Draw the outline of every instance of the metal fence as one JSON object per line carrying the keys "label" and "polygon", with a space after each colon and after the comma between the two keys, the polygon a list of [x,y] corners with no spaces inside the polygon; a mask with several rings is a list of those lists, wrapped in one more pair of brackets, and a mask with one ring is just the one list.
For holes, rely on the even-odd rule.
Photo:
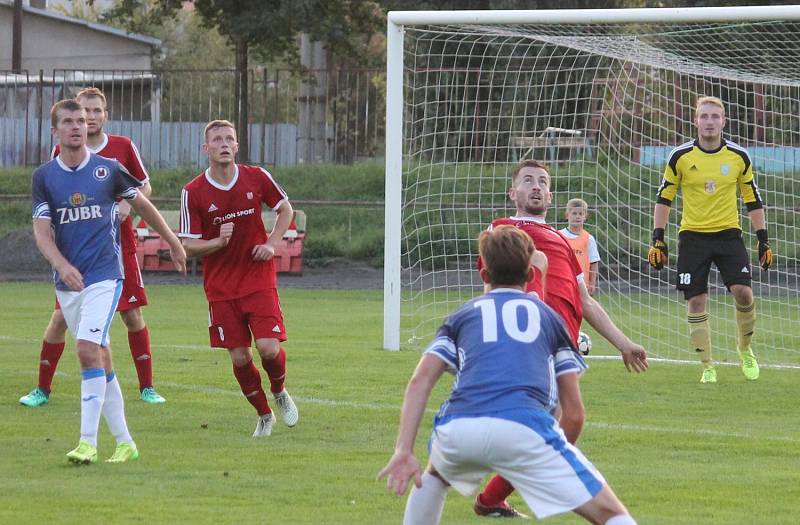
{"label": "metal fence", "polygon": [[309,163],[348,163],[382,156],[384,147],[385,73],[381,70],[313,70],[301,75],[287,70],[250,70],[247,75],[247,105],[236,95],[241,79],[234,70],[108,71],[55,70],[52,74],[0,72],[0,166],[23,166],[41,163],[48,158],[53,145],[49,111],[55,101],[73,96],[82,88],[92,86],[102,89],[107,98],[109,113],[108,132],[130,136],[138,146],[147,166],[155,168],[201,165],[206,162],[201,149],[204,125],[212,119],[227,119],[237,123],[248,122],[247,128],[239,124],[240,161],[270,166]]}

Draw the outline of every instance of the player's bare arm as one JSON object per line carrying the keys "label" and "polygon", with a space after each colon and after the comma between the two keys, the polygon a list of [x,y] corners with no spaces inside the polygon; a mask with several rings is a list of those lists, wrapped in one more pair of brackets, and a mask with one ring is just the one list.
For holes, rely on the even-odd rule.
{"label": "player's bare arm", "polygon": [[283,200],[277,210],[277,216],[275,224],[269,235],[268,241],[264,244],[254,246],[252,253],[254,260],[261,261],[269,260],[273,257],[278,244],[283,237],[290,224],[294,214],[293,208],[288,200]]}
{"label": "player's bare arm", "polygon": [[168,226],[162,216],[149,200],[149,199],[140,193],[137,193],[137,197],[129,201],[134,210],[152,227],[157,231],[170,247],[170,251],[171,259],[177,270],[184,274],[186,273],[186,253],[181,242]]}
{"label": "player's bare arm", "polygon": [[590,296],[585,285],[582,281],[579,285],[583,308],[583,316],[595,330],[612,344],[621,354],[625,365],[628,371],[643,372],[648,368],[647,356],[644,347],[630,340],[614,323],[600,304]]}
{"label": "player's bare arm", "polygon": [[387,487],[398,496],[404,494],[409,480],[413,478],[416,486],[421,487],[421,470],[418,460],[414,457],[413,449],[420,423],[431,391],[445,370],[446,366],[439,358],[429,355],[424,355],[421,359],[412,377],[407,386],[401,411],[400,425],[394,453],[388,464],[379,472],[378,479],[387,478]]}
{"label": "player's bare arm", "polygon": [[189,238],[182,238],[182,243],[188,255],[201,257],[215,252],[227,246],[233,233],[234,227],[234,222],[223,223],[220,227],[220,234],[217,238],[208,240]]}
{"label": "player's bare arm", "polygon": [[80,291],[84,288],[83,278],[80,272],[65,258],[56,245],[50,219],[40,218],[35,218],[33,221],[33,229],[35,241],[38,249],[51,265],[65,283],[74,291]]}
{"label": "player's bare arm", "polygon": [[566,373],[561,375],[557,379],[559,404],[561,411],[561,415],[559,419],[559,423],[563,431],[568,442],[575,445],[581,433],[585,419],[585,411],[581,396],[579,384],[579,377],[577,373]]}
{"label": "player's bare arm", "polygon": [[[131,209],[131,205],[124,199],[118,203],[118,210],[120,222],[124,221],[130,214]],[[152,193],[152,188],[149,183],[145,183],[142,187],[138,188],[138,191],[143,195],[149,199]]]}

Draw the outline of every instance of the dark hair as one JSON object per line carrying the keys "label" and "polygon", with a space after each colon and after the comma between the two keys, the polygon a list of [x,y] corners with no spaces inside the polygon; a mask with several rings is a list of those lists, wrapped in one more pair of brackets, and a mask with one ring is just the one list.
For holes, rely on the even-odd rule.
{"label": "dark hair", "polygon": [[518,165],[512,172],[512,185],[515,181],[517,176],[522,169],[528,167],[534,168],[538,168],[543,170],[549,174],[549,170],[547,166],[544,162],[532,159],[527,159],[521,161]]}
{"label": "dark hair", "polygon": [[58,123],[58,111],[62,110],[73,111],[83,111],[83,107],[74,99],[64,99],[57,102],[52,106],[51,111],[51,122],[53,128],[57,127]]}
{"label": "dark hair", "polygon": [[493,285],[505,285],[524,286],[527,281],[528,272],[531,265],[531,257],[535,249],[532,239],[525,233],[513,225],[501,225],[480,233],[479,239],[479,252],[489,276],[489,282]]}

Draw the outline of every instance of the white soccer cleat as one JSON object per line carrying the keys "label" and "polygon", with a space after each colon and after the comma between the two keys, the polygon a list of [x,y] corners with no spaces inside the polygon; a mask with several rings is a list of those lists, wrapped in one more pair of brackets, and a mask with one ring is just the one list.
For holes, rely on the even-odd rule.
{"label": "white soccer cleat", "polygon": [[283,421],[288,427],[292,427],[296,425],[299,419],[299,414],[298,409],[286,390],[285,389],[273,396],[281,411]]}
{"label": "white soccer cleat", "polygon": [[259,417],[256,428],[253,434],[253,437],[257,437],[270,436],[271,434],[275,418],[272,413],[268,413],[263,415]]}

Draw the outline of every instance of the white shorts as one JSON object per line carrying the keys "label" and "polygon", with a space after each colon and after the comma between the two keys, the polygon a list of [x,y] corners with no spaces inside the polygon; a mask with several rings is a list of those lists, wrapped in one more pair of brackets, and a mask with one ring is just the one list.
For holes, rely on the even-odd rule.
{"label": "white shorts", "polygon": [[496,472],[511,483],[539,519],[560,513],[571,511],[589,501],[601,490],[605,483],[604,478],[576,447],[568,443],[556,421],[546,413],[532,417],[530,426],[505,419],[491,417],[457,418],[435,428],[431,442],[430,461],[438,473],[464,497],[473,494],[488,473]]}
{"label": "white shorts", "polygon": [[69,330],[77,340],[85,340],[107,348],[110,341],[108,331],[114,315],[122,288],[122,280],[106,280],[91,285],[79,292],[56,290],[56,295]]}

